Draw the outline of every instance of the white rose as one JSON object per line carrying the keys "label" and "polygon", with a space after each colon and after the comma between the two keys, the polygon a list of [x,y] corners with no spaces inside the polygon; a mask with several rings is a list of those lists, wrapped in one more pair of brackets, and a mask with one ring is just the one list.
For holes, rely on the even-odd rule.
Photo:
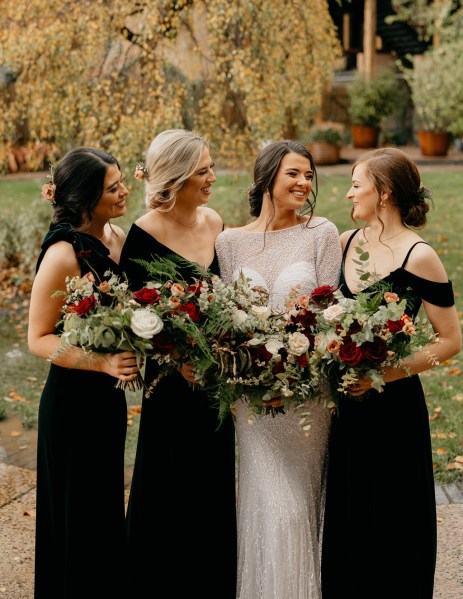
{"label": "white rose", "polygon": [[163,327],[163,322],[156,314],[149,310],[145,309],[135,310],[132,316],[131,323],[131,330],[138,336],[145,339],[149,339],[160,332]]}
{"label": "white rose", "polygon": [[251,310],[258,320],[265,321],[269,317],[271,312],[269,307],[267,306],[262,306],[252,305]]}
{"label": "white rose", "polygon": [[244,323],[247,319],[247,315],[245,311],[238,309],[233,312],[232,321],[232,322],[234,326],[238,326]]}
{"label": "white rose", "polygon": [[323,311],[323,316],[326,322],[330,323],[332,322],[339,321],[341,316],[346,312],[345,308],[339,304],[335,304],[330,306]]}
{"label": "white rose", "polygon": [[288,352],[294,355],[300,356],[306,352],[309,347],[309,339],[303,334],[299,332],[295,332],[290,335],[288,339]]}
{"label": "white rose", "polygon": [[278,354],[279,349],[283,348],[284,344],[276,338],[271,338],[266,342],[265,347],[267,350],[269,352],[274,356]]}

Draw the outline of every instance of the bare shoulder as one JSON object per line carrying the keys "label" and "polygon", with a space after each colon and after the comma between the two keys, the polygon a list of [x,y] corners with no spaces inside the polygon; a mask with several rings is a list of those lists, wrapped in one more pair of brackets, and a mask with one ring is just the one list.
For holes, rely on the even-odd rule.
{"label": "bare shoulder", "polygon": [[111,222],[111,227],[114,232],[116,235],[122,242],[125,241],[126,236],[126,232],[119,226],[112,223]]}
{"label": "bare shoulder", "polygon": [[[405,269],[412,273],[425,279],[437,282],[445,282],[449,280],[445,268],[436,251],[427,243],[416,243],[416,244],[411,251]],[[420,237],[419,241],[424,241]]]}
{"label": "bare shoulder", "polygon": [[348,241],[352,235],[355,231],[355,229],[350,229],[352,230],[347,230],[341,233],[340,236],[340,240],[342,249],[344,250],[346,246]]}
{"label": "bare shoulder", "polygon": [[66,276],[75,276],[80,275],[80,268],[73,246],[69,243],[65,241],[59,241],[48,248],[43,258],[36,278],[43,280],[50,279],[56,287],[60,281],[60,287],[62,286]]}
{"label": "bare shoulder", "polygon": [[166,233],[167,222],[163,214],[156,210],[149,210],[135,221],[135,225],[136,225],[154,238],[159,239]]}
{"label": "bare shoulder", "polygon": [[222,231],[223,225],[223,221],[221,217],[218,212],[211,208],[204,206],[200,210],[204,218],[204,222],[211,228],[218,233]]}

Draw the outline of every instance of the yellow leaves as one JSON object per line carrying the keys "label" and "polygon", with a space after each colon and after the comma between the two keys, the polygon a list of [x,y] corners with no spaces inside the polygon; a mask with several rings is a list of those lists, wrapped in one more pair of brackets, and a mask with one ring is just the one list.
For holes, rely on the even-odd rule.
{"label": "yellow leaves", "polygon": [[436,407],[434,410],[434,411],[433,415],[430,415],[429,418],[430,421],[433,421],[441,417],[442,413],[442,408],[440,407]]}
{"label": "yellow leaves", "polygon": [[128,408],[127,417],[127,426],[131,427],[132,425],[133,427],[133,417],[135,416],[139,416],[141,412],[141,405],[137,405],[135,406],[131,406]]}
{"label": "yellow leaves", "polygon": [[436,433],[432,433],[431,436],[432,438],[447,439],[452,439],[456,438],[456,433],[452,432],[447,433],[443,432],[438,432]]}
{"label": "yellow leaves", "polygon": [[455,457],[454,461],[447,464],[446,469],[449,470],[458,470],[463,471],[463,456],[459,455]]}
{"label": "yellow leaves", "polygon": [[26,402],[30,401],[28,400],[23,396],[17,393],[14,389],[10,389],[9,392],[8,396],[3,397],[3,401],[10,402],[8,403],[17,402]]}

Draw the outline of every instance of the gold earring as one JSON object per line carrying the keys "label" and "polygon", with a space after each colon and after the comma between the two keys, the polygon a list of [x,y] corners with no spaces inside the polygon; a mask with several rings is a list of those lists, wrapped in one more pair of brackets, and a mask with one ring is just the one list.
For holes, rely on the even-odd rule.
{"label": "gold earring", "polygon": [[387,203],[385,201],[381,201],[379,205],[380,205],[381,208],[385,208],[387,207]]}

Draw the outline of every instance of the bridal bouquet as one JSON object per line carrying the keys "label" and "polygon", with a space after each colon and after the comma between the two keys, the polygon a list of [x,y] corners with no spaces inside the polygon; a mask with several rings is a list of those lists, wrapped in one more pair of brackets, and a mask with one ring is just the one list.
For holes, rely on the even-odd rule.
{"label": "bridal bouquet", "polygon": [[[58,291],[54,296],[64,296],[65,300],[62,309],[63,317],[58,323],[61,344],[57,353],[64,351],[68,348],[77,347],[81,348],[88,359],[92,358],[92,352],[105,353],[114,353],[122,351],[133,351],[141,355],[148,356],[153,354],[153,339],[162,333],[163,322],[157,313],[148,306],[142,305],[136,301],[126,282],[108,270],[103,281],[97,281],[94,275],[90,272],[81,277],[77,276],[66,278],[66,292]],[[133,391],[143,388],[143,379],[140,372],[137,378],[130,382],[118,381],[116,387]]]}
{"label": "bridal bouquet", "polygon": [[302,401],[311,395],[313,390],[307,373],[308,363],[307,357],[310,341],[295,327],[288,326],[287,314],[273,314],[268,306],[268,293],[263,289],[250,286],[249,280],[242,275],[232,284],[225,284],[220,277],[209,272],[198,269],[192,283],[185,282],[177,269],[181,260],[161,258],[150,262],[141,261],[149,277],[144,289],[136,293],[145,295],[161,314],[177,354],[194,368],[197,384],[201,385],[217,406],[220,421],[240,396],[245,395],[252,410],[275,412],[284,409],[285,402],[297,399]]}
{"label": "bridal bouquet", "polygon": [[418,315],[413,321],[407,312],[408,300],[389,290],[387,284],[378,285],[370,292],[364,291],[352,299],[344,297],[341,292],[330,288],[326,288],[324,301],[315,308],[315,328],[313,366],[321,375],[336,385],[336,391],[341,394],[348,394],[350,386],[355,384],[362,376],[369,376],[372,382],[372,388],[380,392],[384,390],[383,369],[386,365],[400,366],[404,358],[423,348],[427,344],[435,341],[435,334],[429,322],[421,319]]}

